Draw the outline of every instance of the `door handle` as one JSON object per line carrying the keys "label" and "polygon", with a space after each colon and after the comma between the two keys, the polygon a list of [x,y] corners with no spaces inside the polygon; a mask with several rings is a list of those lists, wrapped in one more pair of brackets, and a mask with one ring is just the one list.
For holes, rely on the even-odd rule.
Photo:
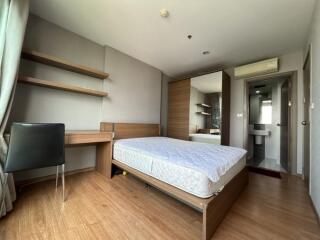
{"label": "door handle", "polygon": [[305,126],[307,125],[307,121],[302,121],[301,124]]}

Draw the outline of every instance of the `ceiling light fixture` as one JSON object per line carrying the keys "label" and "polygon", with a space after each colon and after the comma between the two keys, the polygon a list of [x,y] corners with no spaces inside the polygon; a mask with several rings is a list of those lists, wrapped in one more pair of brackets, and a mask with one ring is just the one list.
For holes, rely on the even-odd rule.
{"label": "ceiling light fixture", "polygon": [[257,89],[256,94],[258,94],[262,91],[258,90]]}
{"label": "ceiling light fixture", "polygon": [[203,55],[207,55],[210,54],[210,51],[203,51],[202,53]]}
{"label": "ceiling light fixture", "polygon": [[167,18],[169,15],[169,11],[168,10],[163,8],[163,9],[160,10],[160,16],[164,18]]}

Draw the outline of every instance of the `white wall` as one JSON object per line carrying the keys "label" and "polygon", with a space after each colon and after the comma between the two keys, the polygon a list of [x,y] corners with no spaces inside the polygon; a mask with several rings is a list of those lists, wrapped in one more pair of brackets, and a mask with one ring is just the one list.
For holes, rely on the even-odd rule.
{"label": "white wall", "polygon": [[161,93],[161,82],[162,76],[159,70],[107,46],[105,48],[105,71],[109,73],[110,75],[109,79],[104,82],[104,88],[110,93],[108,98],[103,99],[102,112],[102,121],[119,122],[146,123],[160,123]]}
{"label": "white wall", "polygon": [[[29,76],[87,87],[99,90],[105,89],[109,94],[109,98],[104,98],[27,85],[18,84],[13,107],[8,126],[14,121],[29,122],[61,122],[65,124],[67,130],[99,130],[101,120],[133,122],[160,123],[161,71],[109,47],[104,47],[35,16],[31,15],[28,22],[24,45],[28,48],[36,50],[69,60],[72,62],[90,67],[110,73],[110,77],[105,80],[98,79],[37,63],[25,60],[21,60],[20,74]],[[95,146],[75,147],[66,149],[66,171],[91,167],[95,167]],[[16,180],[48,175],[55,173],[55,167],[17,173]]]}
{"label": "white wall", "polygon": [[[230,145],[238,147],[245,147],[245,138],[247,133],[245,131],[246,127],[244,118],[247,114],[247,110],[245,106],[246,101],[245,94],[245,79],[234,79],[234,68],[225,70],[230,75],[231,79],[231,95],[230,118]],[[303,73],[302,69],[303,61],[303,50],[295,52],[286,55],[280,56],[280,68],[279,73],[284,73],[293,71],[297,71],[298,87],[297,99],[298,101],[298,116],[297,123],[298,127],[297,132],[297,172],[302,174],[302,158],[303,154],[302,147],[302,128],[301,123],[303,116],[303,102],[302,98],[303,90]]]}
{"label": "white wall", "polygon": [[310,191],[311,197],[319,215],[320,215],[320,150],[319,144],[320,132],[320,128],[319,124],[320,120],[320,62],[320,5],[318,1],[315,9],[313,21],[309,38],[309,42],[311,45],[311,97],[314,104],[314,108],[311,113],[311,145],[310,168]]}

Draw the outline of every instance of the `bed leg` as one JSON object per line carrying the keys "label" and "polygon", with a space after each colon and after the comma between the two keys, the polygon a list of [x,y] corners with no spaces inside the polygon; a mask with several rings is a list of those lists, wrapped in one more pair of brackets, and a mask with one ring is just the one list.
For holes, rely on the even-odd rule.
{"label": "bed leg", "polygon": [[225,186],[223,190],[206,205],[203,209],[203,218],[202,239],[207,240],[211,239],[214,233],[220,224],[223,220],[228,211],[239,196],[248,183],[248,171],[246,167],[233,179]]}

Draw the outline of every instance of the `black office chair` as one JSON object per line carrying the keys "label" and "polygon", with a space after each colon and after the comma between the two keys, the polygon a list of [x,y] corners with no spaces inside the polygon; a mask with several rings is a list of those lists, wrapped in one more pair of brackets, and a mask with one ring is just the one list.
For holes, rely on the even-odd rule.
{"label": "black office chair", "polygon": [[62,174],[63,202],[65,199],[65,186],[64,171],[65,157],[64,142],[65,128],[64,124],[18,123],[13,123],[11,127],[11,131],[9,144],[4,171],[8,173],[31,169],[41,168],[53,166],[57,166],[56,179],[56,189],[58,184],[59,166],[61,166]]}

